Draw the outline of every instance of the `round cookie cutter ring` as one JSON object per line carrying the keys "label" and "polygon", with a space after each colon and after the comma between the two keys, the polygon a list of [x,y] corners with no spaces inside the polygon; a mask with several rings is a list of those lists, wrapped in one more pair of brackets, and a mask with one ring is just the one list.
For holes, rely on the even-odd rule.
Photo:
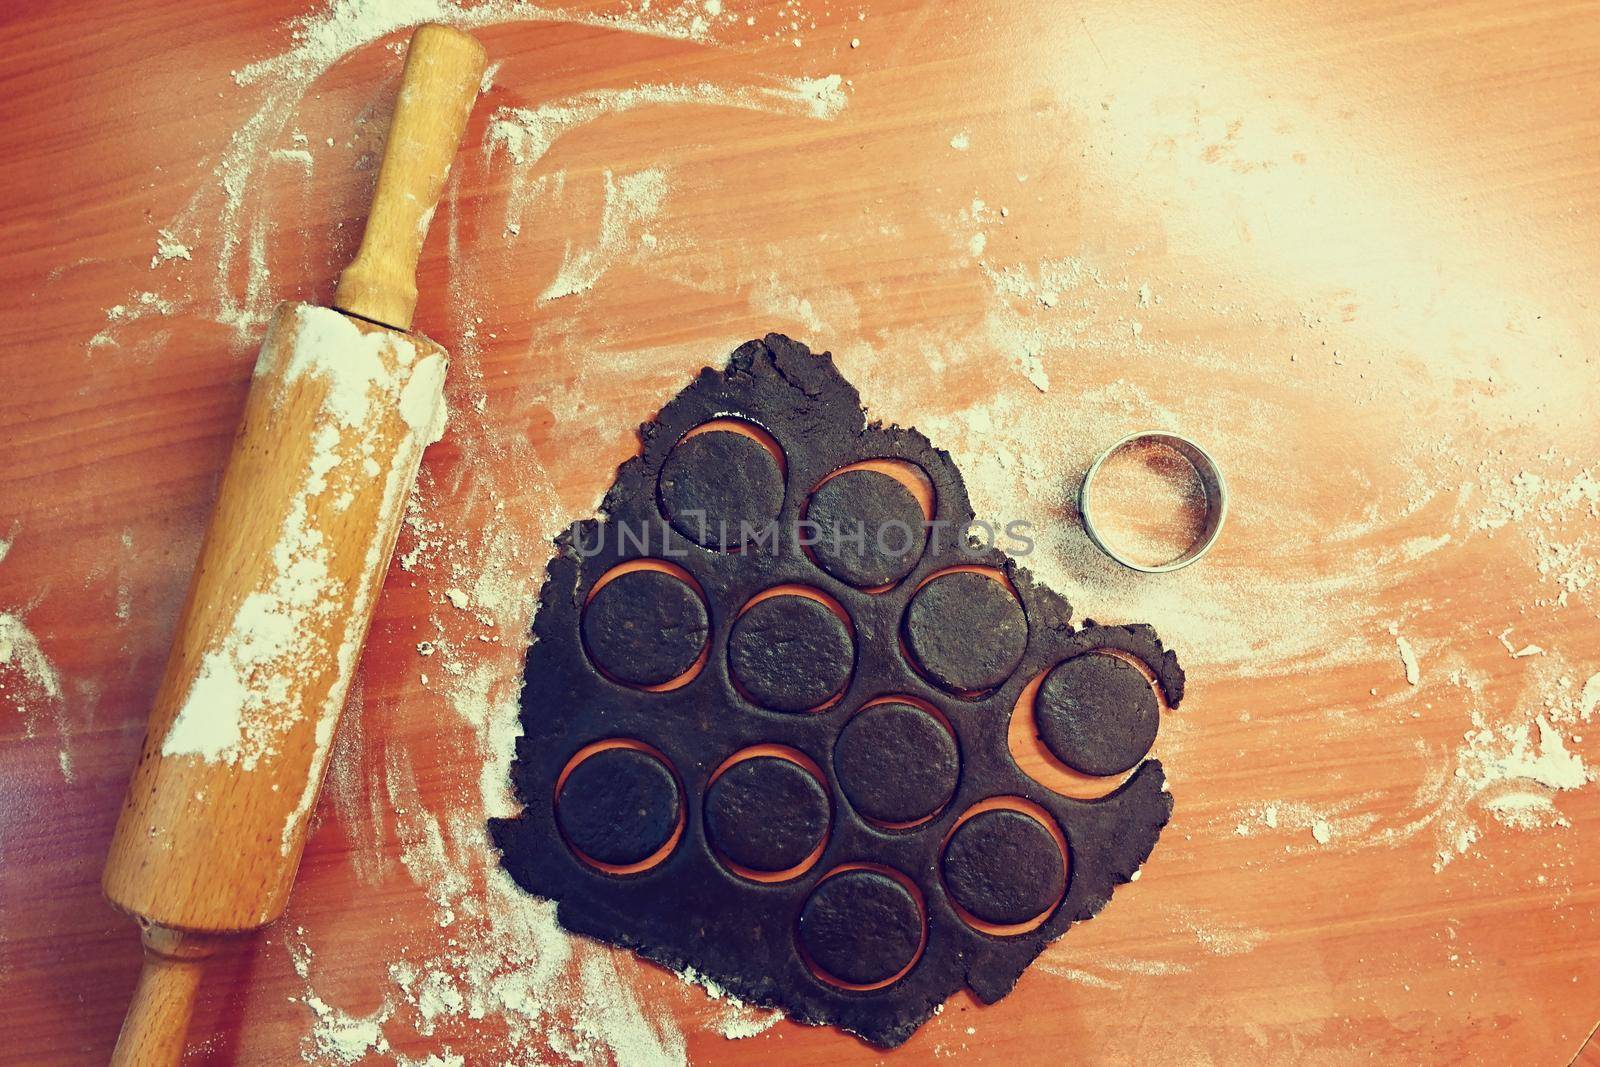
{"label": "round cookie cutter ring", "polygon": [[[1078,494],[1078,506],[1085,531],[1093,543],[1110,558],[1127,568],[1144,573],[1164,573],[1179,570],[1197,561],[1209,551],[1219,536],[1227,516],[1229,500],[1226,482],[1219,466],[1199,444],[1177,433],[1161,430],[1143,430],[1128,434],[1108,447],[1097,456],[1084,475]],[[1125,447],[1143,442],[1164,446],[1184,457],[1195,470],[1205,495],[1206,508],[1204,525],[1193,543],[1175,559],[1156,565],[1140,563],[1122,554],[1101,536],[1094,519],[1093,485],[1100,468],[1109,458]]]}

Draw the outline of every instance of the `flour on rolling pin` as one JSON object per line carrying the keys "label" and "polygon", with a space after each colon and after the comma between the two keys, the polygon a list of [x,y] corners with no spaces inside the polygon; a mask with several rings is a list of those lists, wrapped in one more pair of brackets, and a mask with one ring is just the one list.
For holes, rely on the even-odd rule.
{"label": "flour on rolling pin", "polygon": [[[381,488],[380,527],[389,527],[426,446],[441,437],[446,416],[442,392],[447,360],[436,352],[420,355],[412,339],[389,330],[365,329],[340,312],[307,305],[286,305],[273,320],[255,371],[256,389],[267,384],[265,406],[278,411],[293,391],[320,391],[310,452],[298,466],[299,484],[288,497],[284,515],[264,517],[278,529],[269,576],[239,602],[229,625],[203,656],[161,747],[164,757],[190,755],[251,770],[305,714],[309,687],[318,683],[305,664],[328,661],[327,651],[336,646],[337,675],[317,709],[316,749],[320,757],[327,751],[363,635],[342,622],[362,617],[382,568],[371,558],[361,567],[337,567],[322,529],[332,514],[346,512],[366,486]],[[290,814],[291,823],[306,815],[321,766],[314,768],[303,805]],[[370,558],[387,547],[374,540],[364,550]],[[346,572],[368,575],[352,591]],[[380,415],[398,411],[399,423]]]}

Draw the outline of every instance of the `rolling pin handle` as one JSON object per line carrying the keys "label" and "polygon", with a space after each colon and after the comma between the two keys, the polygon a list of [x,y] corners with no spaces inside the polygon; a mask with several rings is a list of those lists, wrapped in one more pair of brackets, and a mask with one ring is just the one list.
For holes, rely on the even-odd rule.
{"label": "rolling pin handle", "polygon": [[186,1035],[196,999],[205,961],[218,950],[222,936],[185,932],[151,924],[141,924],[144,961],[137,987],[110,1060],[111,1067],[176,1067],[183,1059]]}
{"label": "rolling pin handle", "polygon": [[339,310],[401,331],[410,329],[417,300],[416,271],[428,225],[441,196],[486,67],[486,52],[473,37],[452,28],[432,24],[419,27],[412,39],[361,246],[340,279],[332,306]]}

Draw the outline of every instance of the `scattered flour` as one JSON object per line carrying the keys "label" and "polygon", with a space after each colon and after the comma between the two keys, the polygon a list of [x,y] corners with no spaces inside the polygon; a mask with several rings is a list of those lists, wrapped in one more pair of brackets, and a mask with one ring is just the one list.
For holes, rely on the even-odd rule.
{"label": "scattered flour", "polygon": [[1508,627],[1497,635],[1497,639],[1513,659],[1517,659],[1544,654],[1545,650],[1541,646],[1531,643],[1525,644],[1519,647],[1507,640],[1507,636],[1511,631],[1512,627]]}
{"label": "scattered flour", "polygon": [[503,64],[499,61],[494,61],[487,65],[480,80],[479,87],[480,95],[489,93],[495,83],[495,79]]}
{"label": "scattered flour", "polygon": [[1418,658],[1410,642],[1406,637],[1396,634],[1392,626],[1390,631],[1395,637],[1395,643],[1403,667],[1406,680],[1409,685],[1414,686],[1420,685],[1420,671]]}
{"label": "scattered flour", "polygon": [[152,269],[164,263],[180,259],[186,261],[192,260],[192,250],[166,229],[157,229],[157,246],[150,265]]}
{"label": "scattered flour", "polygon": [[[264,381],[281,372],[272,404],[313,379],[324,383],[316,433],[303,482],[289,502],[274,549],[272,578],[244,596],[225,632],[207,649],[162,744],[163,756],[190,755],[252,769],[308,711],[304,704],[324,679],[306,674],[303,664],[320,660],[333,650],[338,672],[316,714],[318,750],[325,753],[354,668],[357,633],[342,629],[342,620],[360,616],[372,593],[373,577],[354,590],[338,577],[333,552],[311,514],[343,499],[340,494],[371,481],[364,464],[368,459],[389,466],[381,515],[395,515],[401,503],[399,488],[410,483],[424,447],[443,430],[436,419],[442,406],[443,358],[433,354],[419,360],[411,341],[385,331],[365,331],[335,311],[297,304],[278,320],[264,345],[256,376]],[[388,438],[388,421],[372,416],[373,402],[398,409],[407,429],[399,441]]]}
{"label": "scattered flour", "polygon": [[[1583,788],[1598,777],[1571,748],[1558,722],[1581,721],[1581,693],[1575,698],[1576,681],[1563,675],[1551,687],[1537,709],[1498,711],[1486,697],[1487,681],[1460,668],[1447,672],[1446,683],[1462,692],[1470,725],[1453,753],[1435,765],[1438,771],[1420,786],[1413,801],[1401,815],[1356,832],[1345,842],[1349,847],[1398,846],[1425,832],[1432,832],[1435,844],[1433,869],[1437,874],[1470,852],[1483,836],[1482,811],[1513,830],[1555,829],[1569,825],[1555,804],[1559,794]],[[1429,761],[1435,758],[1425,743],[1416,741],[1419,756]]]}
{"label": "scattered flour", "polygon": [[1121,984],[1085,968],[1071,966],[1048,960],[1041,960],[1036,967],[1045,972],[1088,987],[1110,990],[1121,989]]}
{"label": "scattered flour", "polygon": [[1594,467],[1572,470],[1570,466],[1541,472],[1521,470],[1505,479],[1486,466],[1482,469],[1489,500],[1472,519],[1472,529],[1490,534],[1509,528],[1532,546],[1540,576],[1554,589],[1554,595],[1537,601],[1540,606],[1565,607],[1571,597],[1593,588],[1600,577],[1600,516],[1600,475]]}
{"label": "scattered flour", "polygon": [[1560,827],[1568,827],[1572,824],[1556,807],[1550,796],[1537,793],[1513,792],[1491,798],[1485,802],[1485,806],[1498,821],[1509,828],[1526,831]]}
{"label": "scattered flour", "polygon": [[[0,611],[0,710],[13,709],[23,722],[23,738],[33,739],[39,735],[42,722],[48,713],[54,720],[62,747],[58,751],[58,769],[67,783],[74,782],[75,772],[71,747],[71,729],[61,675],[58,668],[41,646],[34,632],[25,620],[27,606],[11,611]],[[11,549],[12,540],[9,534],[0,539],[0,562],[4,562]]]}
{"label": "scattered flour", "polygon": [[[1497,732],[1498,737],[1486,730],[1480,730],[1469,739],[1469,748],[1475,764],[1457,773],[1486,785],[1491,782],[1522,780],[1544,786],[1552,790],[1571,790],[1581,788],[1593,777],[1577,754],[1569,751],[1561,735],[1542,714],[1533,725],[1517,728],[1504,728]],[[1501,754],[1493,754],[1508,739],[1512,747]]]}
{"label": "scattered flour", "polygon": [[653,106],[705,106],[804,116],[822,120],[832,119],[847,104],[838,75],[817,79],[774,80],[764,84],[733,86],[710,84],[651,83],[628,88],[593,90],[545,102],[533,107],[501,107],[490,116],[485,135],[485,150],[489,156],[502,149],[513,163],[522,167],[539,161],[562,134],[607,115]]}
{"label": "scattered flour", "polygon": [[1035,965],[1040,970],[1092,988],[1114,990],[1123,988],[1123,982],[1102,972],[1117,976],[1131,975],[1142,978],[1171,976],[1189,973],[1193,969],[1185,964],[1149,958],[1108,956],[1104,953],[1093,954],[1086,952],[1070,953],[1070,938],[1056,943],[1041,956]]}
{"label": "scattered flour", "polygon": [[[1420,739],[1415,742],[1418,760],[1434,769],[1417,789],[1414,798],[1396,815],[1382,817],[1366,807],[1375,794],[1353,795],[1320,810],[1299,802],[1277,801],[1237,813],[1232,819],[1234,835],[1251,836],[1261,828],[1309,831],[1318,845],[1336,843],[1345,850],[1398,847],[1430,832],[1435,842],[1433,868],[1436,874],[1470,853],[1484,835],[1483,813],[1509,829],[1523,831],[1566,828],[1572,824],[1555,803],[1561,793],[1581,789],[1599,777],[1569,745],[1555,717],[1575,722],[1585,721],[1583,697],[1570,677],[1556,684],[1556,694],[1541,711],[1493,715],[1492,725],[1483,681],[1458,668],[1448,673],[1447,683],[1465,693],[1470,726],[1456,750],[1443,759]],[[1302,851],[1286,844],[1287,852]]]}
{"label": "scattered flour", "polygon": [[[810,79],[779,79],[756,85],[678,84],[644,84],[632,87],[588,91],[526,107],[502,107],[490,115],[482,148],[489,164],[502,156],[512,169],[503,230],[509,239],[521,235],[524,213],[536,201],[559,196],[566,185],[565,172],[539,173],[540,163],[558,138],[608,115],[654,106],[710,106],[831,120],[847,104],[839,76]],[[538,297],[546,302],[586,292],[613,266],[624,259],[641,259],[653,253],[659,242],[647,225],[661,210],[670,191],[666,168],[655,166],[619,176],[609,169],[603,172],[604,198],[597,234],[588,246],[568,245],[556,275]]]}
{"label": "scattered flour", "polygon": [[1590,721],[1596,709],[1600,707],[1600,671],[1589,677],[1583,686],[1579,701],[1579,716],[1584,723]]}
{"label": "scattered flour", "polygon": [[92,336],[86,344],[86,350],[91,352],[118,344],[117,337],[118,327],[152,315],[171,316],[181,309],[182,304],[152,291],[140,291],[132,294],[125,303],[120,303],[104,309],[108,325]]}
{"label": "scattered flour", "polygon": [[610,170],[604,171],[605,201],[599,232],[593,245],[575,252],[569,244],[556,277],[539,296],[541,303],[588,291],[620,256],[636,244],[645,225],[659,212],[668,192],[665,170],[658,168],[650,168],[615,178]]}
{"label": "scattered flour", "polygon": [[[1376,820],[1372,815],[1349,810],[1351,805],[1347,803],[1317,807],[1293,800],[1279,800],[1240,810],[1227,820],[1235,823],[1233,830],[1234,836],[1251,837],[1265,831],[1283,831],[1287,834],[1309,833],[1316,845],[1326,845],[1337,840],[1342,843],[1359,838],[1369,830]],[[1287,852],[1304,852],[1305,848],[1292,843],[1285,846]]]}
{"label": "scattered flour", "polygon": [[711,978],[690,967],[678,973],[684,981],[703,987],[709,999],[725,1005],[726,1009],[722,1016],[715,1024],[716,1031],[729,1040],[739,1040],[756,1036],[766,1031],[783,1018],[782,1011],[753,1008],[730,994]]}
{"label": "scattered flour", "polygon": [[36,733],[40,708],[36,701],[59,702],[63,695],[60,675],[56,667],[40,646],[38,640],[22,618],[9,612],[0,612],[0,669],[0,700],[14,701],[15,710],[24,717],[25,736],[32,737]]}
{"label": "scattered flour", "polygon": [[1454,860],[1468,853],[1481,836],[1481,828],[1468,814],[1468,804],[1479,803],[1509,828],[1524,830],[1570,825],[1554,806],[1553,793],[1582,788],[1596,777],[1577,753],[1569,750],[1562,735],[1543,714],[1531,724],[1490,727],[1474,714],[1476,724],[1457,753],[1450,802],[1440,810],[1435,871],[1441,871]]}
{"label": "scattered flour", "polygon": [[[349,1065],[357,1063],[371,1054],[387,1054],[391,1050],[383,1031],[383,1026],[394,1011],[387,1001],[371,1015],[355,1016],[330,1005],[308,984],[300,999],[314,1014],[313,1028],[303,1041],[303,1053],[307,1062]],[[286,940],[296,975],[309,983],[312,952],[300,930]]]}

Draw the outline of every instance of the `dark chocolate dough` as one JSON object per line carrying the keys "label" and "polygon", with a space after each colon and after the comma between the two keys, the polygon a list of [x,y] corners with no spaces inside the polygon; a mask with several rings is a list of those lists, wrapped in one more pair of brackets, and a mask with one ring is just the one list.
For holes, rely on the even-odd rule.
{"label": "dark chocolate dough", "polygon": [[1051,834],[1033,818],[1013,810],[1000,809],[983,812],[967,820],[953,833],[940,863],[945,883],[953,899],[978,919],[999,925],[1019,924],[1031,920],[1057,904],[1066,888],[1066,872],[1060,850]]}
{"label": "dark chocolate dough", "polygon": [[804,905],[797,926],[797,937],[806,954],[819,969],[839,982],[854,985],[869,985],[888,980],[914,960],[921,941],[921,918],[915,898],[895,879],[875,871],[856,868],[825,879]]}
{"label": "dark chocolate dough", "polygon": [[817,489],[807,507],[806,517],[813,525],[811,551],[820,567],[835,577],[854,586],[866,588],[885,585],[900,580],[918,563],[926,544],[925,516],[912,493],[895,478],[874,469],[855,469],[834,476]]}
{"label": "dark chocolate dough", "polygon": [[911,601],[905,623],[905,640],[917,662],[939,686],[955,692],[986,691],[1004,682],[1020,663],[1028,641],[1028,624],[1022,607],[1002,584],[984,575],[967,570],[938,576],[919,589]]}
{"label": "dark chocolate dough", "polygon": [[1148,680],[1135,666],[1109,654],[1086,653],[1056,666],[1046,677],[1037,694],[1034,713],[1038,732],[1052,753],[1070,767],[1089,775],[1104,776],[1119,774],[1133,767],[1150,750],[1158,732],[1160,705]]}
{"label": "dark chocolate dough", "polygon": [[562,785],[556,801],[556,814],[561,830],[570,844],[585,856],[602,863],[621,866],[636,863],[649,857],[669,840],[679,819],[680,801],[677,785],[670,770],[650,754],[628,748],[611,748],[593,754],[575,766]]}
{"label": "dark chocolate dough", "polygon": [[829,800],[821,785],[807,770],[787,759],[774,756],[756,756],[733,765],[712,783],[705,798],[706,836],[716,850],[737,865],[760,872],[786,871],[800,864],[821,843],[829,822]]}
{"label": "dark chocolate dough", "polygon": [[732,430],[708,430],[680,442],[671,452],[662,467],[659,482],[660,508],[674,528],[699,546],[727,549],[742,543],[746,523],[752,530],[764,527],[778,516],[784,497],[784,478],[775,458],[758,440]]}
{"label": "dark chocolate dough", "polygon": [[[1170,708],[1183,696],[1183,671],[1148,626],[1074,626],[1071,605],[997,550],[932,536],[909,572],[891,588],[874,594],[828,573],[792,533],[809,506],[804,492],[785,494],[764,448],[723,440],[749,462],[719,461],[688,502],[731,513],[755,501],[783,536],[729,551],[703,546],[669,521],[664,480],[678,498],[689,458],[722,438],[679,451],[689,431],[721,417],[741,418],[768,430],[783,450],[788,485],[814,487],[842,468],[875,458],[906,462],[927,473],[940,529],[963,529],[975,519],[959,470],[917,430],[868,422],[856,392],[825,356],[775,334],[743,346],[718,369],[705,369],[640,430],[641,451],[621,466],[599,512],[562,533],[548,564],[526,665],[513,781],[522,811],[490,825],[507,871],[528,892],[553,899],[563,927],[634,951],[678,972],[690,966],[749,1004],[780,1007],[797,1021],[840,1027],[882,1046],[897,1046],[963,985],[986,1003],[1006,995],[1032,960],[1074,923],[1093,917],[1148,856],[1172,810],[1160,761],[1148,758],[1110,795],[1085,801],[1056,794],[1018,768],[1006,745],[1007,727],[1024,685],[1060,664],[1097,649],[1117,649],[1148,665]],[[972,927],[959,913],[944,868],[953,827],[973,806],[996,796],[1018,796],[1046,811],[1072,844],[1064,895],[1036,929],[1000,937]],[[798,876],[764,884],[731,870],[709,810],[721,807],[710,777],[735,753],[764,743],[794,749],[823,771],[829,821],[820,857]],[[622,640],[586,600],[600,578],[631,558],[662,557],[685,568],[703,594],[698,612],[679,587],[659,578],[645,605],[616,612]],[[663,753],[672,768],[640,767],[643,797],[600,813],[627,775],[577,775],[556,805],[557,781],[574,752],[604,739],[633,739]],[[678,844],[648,870],[621,875],[586,864],[565,839],[613,834],[638,838],[606,854],[629,859],[674,833],[681,804],[689,805]],[[1024,907],[1004,868],[974,889],[965,870],[986,871],[978,838],[971,862],[948,858],[968,915],[1013,915]],[[884,740],[862,706],[895,693],[929,703],[950,726],[940,739],[913,718],[900,744]],[[847,628],[811,600],[783,595],[740,627],[745,653],[728,648],[741,609],[764,591],[788,585],[824,588],[851,619]],[[707,645],[704,667],[671,691],[629,688],[602,674],[660,655],[646,679],[681,673]],[[957,771],[953,796],[896,769],[908,757]],[[917,592],[926,577],[965,564],[1003,573],[1017,596],[981,575],[943,577]],[[887,830],[869,814],[897,816],[931,807],[938,812],[917,826]],[[841,981],[894,978],[877,990],[846,989],[817,977],[813,963]],[[804,708],[838,699],[812,714],[783,713],[746,695],[763,688],[776,703]],[[831,872],[861,864],[902,873],[916,893],[881,875]],[[585,649],[612,640],[623,650],[608,660]],[[1021,859],[1049,867],[1049,856],[1024,845]],[[752,485],[712,498],[756,470]],[[1051,879],[1029,879],[1026,887],[1042,896]],[[923,957],[895,978],[921,942]],[[793,626],[800,640],[774,639]],[[624,620],[654,619],[629,631]]]}
{"label": "dark chocolate dough", "polygon": [[927,712],[912,705],[896,702],[873,705],[853,716],[841,732],[834,753],[834,764],[840,787],[853,806],[870,820],[891,824],[912,822],[934,814],[948,802],[955,791],[959,775],[959,757],[954,739],[940,722]]}
{"label": "dark chocolate dough", "polygon": [[848,628],[825,604],[798,594],[779,594],[756,603],[735,620],[729,639],[729,665],[733,678],[758,706],[795,713],[819,706],[840,690],[849,678],[854,656],[854,645]]}
{"label": "dark chocolate dough", "polygon": [[625,683],[643,686],[662,684],[680,675],[692,666],[707,642],[708,626],[706,607],[690,586],[671,574],[655,570],[637,570],[617,576],[596,593],[583,612],[582,637],[591,658],[604,672]]}

